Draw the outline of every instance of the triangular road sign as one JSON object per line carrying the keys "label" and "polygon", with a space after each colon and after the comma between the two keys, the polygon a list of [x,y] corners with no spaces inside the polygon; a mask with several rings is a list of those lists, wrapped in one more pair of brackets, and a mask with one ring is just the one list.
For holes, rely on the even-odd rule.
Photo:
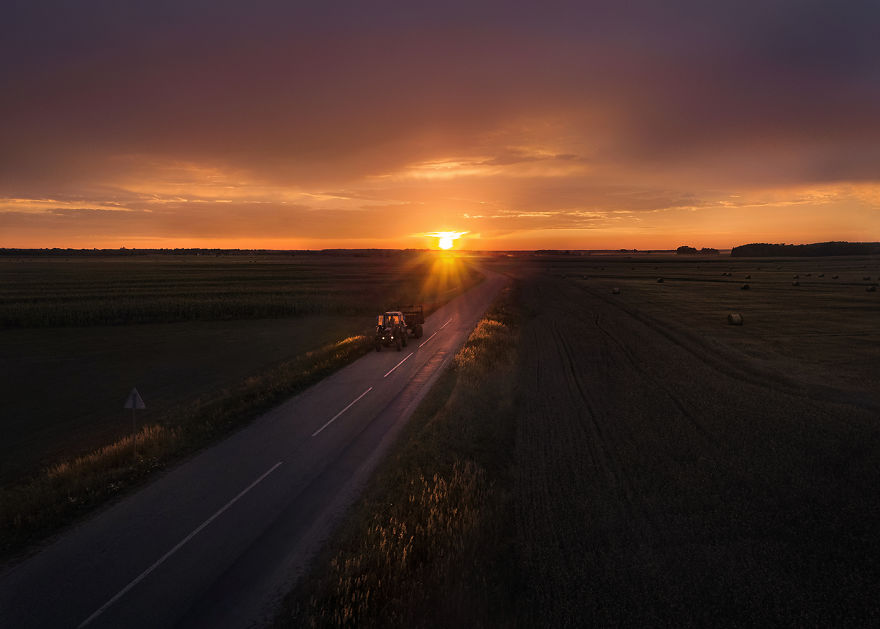
{"label": "triangular road sign", "polygon": [[124,407],[126,409],[145,409],[145,405],[141,397],[136,388],[133,388],[126,400]]}

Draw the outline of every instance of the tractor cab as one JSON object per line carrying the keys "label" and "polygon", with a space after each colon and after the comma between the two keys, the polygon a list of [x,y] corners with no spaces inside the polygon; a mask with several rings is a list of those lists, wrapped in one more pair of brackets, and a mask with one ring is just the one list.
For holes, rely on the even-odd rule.
{"label": "tractor cab", "polygon": [[390,311],[392,312],[387,312],[383,315],[379,315],[378,320],[378,326],[392,327],[404,324],[403,314],[398,311]]}
{"label": "tractor cab", "polygon": [[407,333],[405,320],[403,314],[399,311],[389,311],[377,317],[377,326],[375,340],[375,346],[377,351],[381,351],[382,346],[394,345],[399,350],[407,345]]}

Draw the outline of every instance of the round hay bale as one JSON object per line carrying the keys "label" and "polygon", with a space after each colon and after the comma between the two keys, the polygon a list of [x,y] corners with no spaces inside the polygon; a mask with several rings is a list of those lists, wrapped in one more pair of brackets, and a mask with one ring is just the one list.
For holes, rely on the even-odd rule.
{"label": "round hay bale", "polygon": [[658,283],[664,283],[664,278],[662,277],[658,277],[656,281]]}
{"label": "round hay bale", "polygon": [[743,326],[743,318],[741,314],[737,313],[730,313],[727,317],[727,321],[729,325]]}
{"label": "round hay bale", "polygon": [[616,287],[613,287],[611,290],[612,294],[616,294],[614,295],[620,294],[620,288]]}
{"label": "round hay bale", "polygon": [[792,283],[792,286],[798,286],[800,285],[798,280],[794,280]]}
{"label": "round hay bale", "polygon": [[750,290],[750,285],[748,284],[744,284],[741,286],[741,290]]}

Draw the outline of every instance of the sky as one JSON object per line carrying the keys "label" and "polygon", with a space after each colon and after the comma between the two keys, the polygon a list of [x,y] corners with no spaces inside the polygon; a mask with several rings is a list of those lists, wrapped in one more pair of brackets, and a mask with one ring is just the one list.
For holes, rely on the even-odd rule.
{"label": "sky", "polygon": [[750,242],[878,241],[880,233],[880,3],[800,0],[676,1],[382,1],[152,0],[148,2],[6,0],[0,13],[0,247],[210,247],[299,249],[437,246],[436,231],[463,232],[456,249],[565,249],[729,247]]}

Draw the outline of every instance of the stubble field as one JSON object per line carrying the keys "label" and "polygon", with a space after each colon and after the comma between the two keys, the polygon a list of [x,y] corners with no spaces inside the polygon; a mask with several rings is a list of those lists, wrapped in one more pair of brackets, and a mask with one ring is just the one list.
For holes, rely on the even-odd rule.
{"label": "stubble field", "polygon": [[[859,625],[877,618],[878,544],[880,461],[880,300],[865,288],[880,272],[876,258],[860,260],[672,260],[544,261],[524,273],[522,305],[532,315],[523,326],[518,373],[515,504],[521,566],[528,584],[524,615],[526,626],[605,625]],[[729,311],[743,313],[743,327],[726,325]]]}

